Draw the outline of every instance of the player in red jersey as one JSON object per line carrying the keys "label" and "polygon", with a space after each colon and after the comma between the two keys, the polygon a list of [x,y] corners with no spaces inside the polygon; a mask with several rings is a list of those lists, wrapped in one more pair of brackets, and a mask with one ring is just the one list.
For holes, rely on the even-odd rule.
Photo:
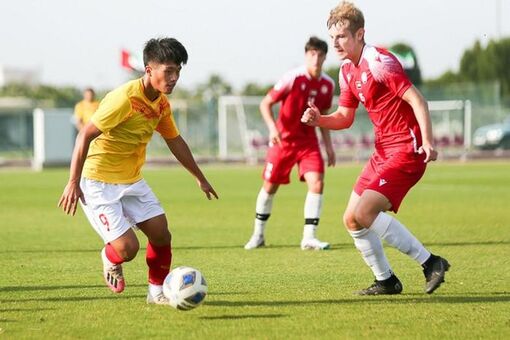
{"label": "player in red jersey", "polygon": [[[329,243],[319,241],[316,236],[316,231],[319,221],[321,211],[324,173],[324,163],[320,150],[315,127],[307,126],[301,123],[300,119],[309,102],[313,103],[321,113],[327,113],[331,106],[334,89],[334,83],[331,78],[322,72],[322,66],[325,60],[328,48],[327,43],[315,37],[311,37],[305,45],[305,65],[292,70],[283,76],[269,92],[262,101],[260,105],[260,111],[269,130],[270,145],[263,174],[264,183],[258,195],[256,205],[256,214],[253,234],[244,249],[254,249],[265,245],[264,233],[265,225],[271,213],[273,198],[280,185],[289,183],[289,176],[294,165],[298,164],[300,180],[307,182],[308,192],[305,200],[304,211],[305,222],[301,249],[329,249]],[[329,131],[321,128],[322,138],[325,145],[329,166],[335,166],[335,155],[332,147]],[[281,107],[276,123],[273,115],[272,106],[281,101]]]}
{"label": "player in red jersey", "polygon": [[366,45],[364,39],[364,18],[362,12],[351,3],[343,2],[331,11],[327,24],[335,50],[343,62],[340,69],[339,81],[341,90],[338,109],[330,115],[321,116],[318,108],[312,102],[302,117],[302,122],[312,126],[318,126],[330,129],[345,129],[352,125],[359,101],[364,105],[374,126],[375,138],[375,151],[358,178],[343,217],[343,222],[354,240],[354,244],[376,277],[373,285],[360,291],[360,295],[397,294],[402,291],[402,284],[392,271],[383,250],[381,238],[422,265],[426,280],[425,291],[430,294],[442,284],[449,264],[444,258],[431,254],[409,230],[386,211],[390,210],[396,213],[404,196],[421,178],[426,168],[426,164],[437,159],[437,153],[432,144],[432,129],[427,103],[421,94],[409,81],[397,59],[389,51]]}

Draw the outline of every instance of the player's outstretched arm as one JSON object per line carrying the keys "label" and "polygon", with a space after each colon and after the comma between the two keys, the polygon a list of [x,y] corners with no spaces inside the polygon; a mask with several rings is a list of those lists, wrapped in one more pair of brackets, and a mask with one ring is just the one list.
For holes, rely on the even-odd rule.
{"label": "player's outstretched arm", "polygon": [[61,207],[66,214],[74,215],[76,211],[78,200],[81,199],[83,203],[85,203],[84,196],[79,185],[81,175],[84,163],[87,156],[89,146],[92,140],[99,136],[102,133],[91,121],[80,130],[76,140],[70,167],[70,174],[68,182],[58,203],[58,207]]}
{"label": "player's outstretched arm", "polygon": [[321,115],[320,111],[313,103],[309,103],[309,108],[306,109],[302,116],[301,121],[306,124],[312,126],[317,126],[333,130],[339,130],[349,128],[352,124],[354,120],[355,114],[355,108],[350,108],[339,106],[336,111],[328,115]]}
{"label": "player's outstretched arm", "polygon": [[218,200],[218,196],[213,188],[209,183],[198,166],[187,144],[180,135],[176,137],[171,139],[165,139],[167,145],[178,161],[195,177],[197,181],[199,186],[209,200],[214,196]]}
{"label": "player's outstretched arm", "polygon": [[422,145],[417,152],[421,153],[425,153],[426,155],[424,162],[434,161],[437,159],[438,153],[433,146],[433,137],[431,120],[427,102],[419,91],[412,85],[403,95],[402,97],[406,102],[410,104],[412,108],[419,125],[422,137]]}
{"label": "player's outstretched arm", "polygon": [[269,132],[269,140],[270,144],[277,145],[281,145],[281,136],[279,131],[277,128],[272,109],[272,107],[275,103],[269,94],[264,97],[259,106],[260,111],[263,118],[268,128]]}

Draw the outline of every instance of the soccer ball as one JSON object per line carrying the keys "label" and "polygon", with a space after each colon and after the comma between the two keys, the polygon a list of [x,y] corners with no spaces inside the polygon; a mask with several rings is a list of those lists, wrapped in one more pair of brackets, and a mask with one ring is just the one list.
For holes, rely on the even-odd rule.
{"label": "soccer ball", "polygon": [[199,270],[190,267],[182,266],[173,269],[166,277],[163,284],[163,293],[169,300],[171,306],[179,310],[190,310],[195,308],[203,302],[206,296],[208,288],[205,278]]}

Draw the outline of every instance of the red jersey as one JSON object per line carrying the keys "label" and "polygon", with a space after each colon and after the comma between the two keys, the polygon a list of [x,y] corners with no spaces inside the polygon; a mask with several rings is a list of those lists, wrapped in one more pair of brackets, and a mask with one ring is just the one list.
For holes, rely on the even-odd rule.
{"label": "red jersey", "polygon": [[307,71],[305,65],[290,71],[282,77],[268,93],[275,102],[281,101],[281,106],[276,125],[281,134],[282,140],[290,142],[309,142],[310,140],[317,141],[317,137],[315,132],[315,128],[302,123],[301,118],[302,114],[308,107],[308,102],[311,101],[322,111],[327,110],[331,107],[334,88],[334,82],[330,77],[323,73],[317,79],[312,77]]}
{"label": "red jersey", "polygon": [[374,126],[375,140],[375,149],[404,148],[403,151],[416,152],[421,143],[421,132],[412,108],[402,97],[406,90],[412,86],[401,65],[394,55],[384,49],[365,45],[358,66],[349,60],[345,60],[340,67],[339,81],[341,93],[339,99],[339,105],[344,107],[357,108],[359,102],[363,103]]}

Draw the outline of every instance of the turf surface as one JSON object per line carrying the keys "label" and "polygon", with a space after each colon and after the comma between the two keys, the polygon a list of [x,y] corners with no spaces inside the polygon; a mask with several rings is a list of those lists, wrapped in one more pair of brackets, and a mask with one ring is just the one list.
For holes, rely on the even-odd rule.
{"label": "turf surface", "polygon": [[[181,168],[146,170],[145,177],[161,201],[167,213],[173,236],[173,266],[186,265],[201,269],[209,284],[209,293],[204,305],[191,312],[182,312],[163,306],[145,305],[146,283],[145,249],[141,249],[136,259],[124,266],[127,287],[124,293],[115,296],[103,285],[99,253],[101,242],[87,222],[81,211],[73,218],[66,216],[55,207],[67,178],[67,170],[55,170],[39,173],[4,170],[0,172],[0,339],[43,338],[295,338],[510,338],[510,162],[456,164],[438,163],[431,166],[422,181],[410,192],[397,215],[430,250],[447,258],[452,266],[445,284],[432,295],[423,294],[424,278],[418,265],[392,248],[385,247],[390,262],[403,283],[404,291],[401,296],[361,297],[353,295],[353,291],[368,286],[373,278],[341,225],[341,214],[361,165],[342,165],[327,172],[325,198],[319,233],[320,238],[332,243],[332,250],[320,252],[304,252],[299,249],[302,229],[305,186],[297,182],[293,173],[292,184],[281,188],[275,200],[266,235],[267,248],[246,252],[242,247],[251,234],[255,200],[261,183],[260,168],[210,166],[203,168],[220,197],[219,201],[207,201],[190,175]],[[140,232],[141,245],[146,243]]]}

